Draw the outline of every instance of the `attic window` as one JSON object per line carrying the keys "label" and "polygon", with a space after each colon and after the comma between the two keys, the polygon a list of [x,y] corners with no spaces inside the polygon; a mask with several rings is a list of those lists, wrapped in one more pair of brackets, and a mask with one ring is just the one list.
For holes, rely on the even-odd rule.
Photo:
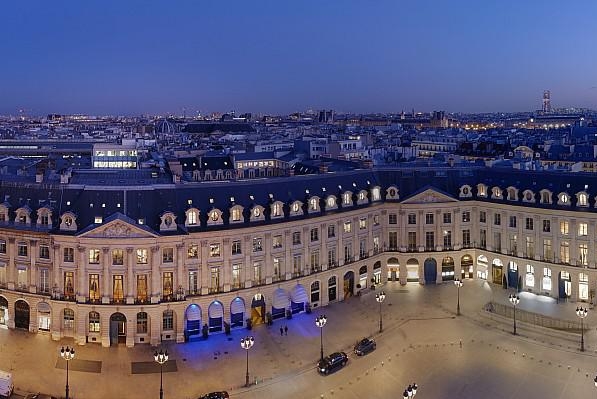
{"label": "attic window", "polygon": [[193,202],[192,199],[188,199],[187,202],[188,205],[192,205]]}
{"label": "attic window", "polygon": [[70,200],[69,202],[68,200],[66,203],[67,206],[70,206],[71,204]]}
{"label": "attic window", "polygon": [[119,203],[117,203],[117,208],[120,208],[121,206],[121,204]]}
{"label": "attic window", "polygon": [[213,204],[214,203],[214,199],[212,198],[210,198],[209,201],[210,204]]}
{"label": "attic window", "polygon": [[99,224],[103,223],[103,217],[99,216],[95,216],[95,220],[94,222],[95,224]]}
{"label": "attic window", "polygon": [[90,208],[93,208],[93,203],[91,203],[89,204]]}
{"label": "attic window", "polygon": [[105,203],[102,203],[102,208],[105,208],[106,207]]}
{"label": "attic window", "polygon": [[145,219],[143,218],[139,218],[138,220],[138,224],[141,225],[145,224]]}
{"label": "attic window", "polygon": [[230,198],[230,202],[235,202],[235,199],[232,195]]}

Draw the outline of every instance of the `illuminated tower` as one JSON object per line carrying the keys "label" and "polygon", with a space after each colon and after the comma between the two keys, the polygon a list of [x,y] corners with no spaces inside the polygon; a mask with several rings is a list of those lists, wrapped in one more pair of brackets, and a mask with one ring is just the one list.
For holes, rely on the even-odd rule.
{"label": "illuminated tower", "polygon": [[543,113],[550,113],[551,111],[550,95],[550,91],[549,90],[545,90],[543,94],[543,105],[542,109]]}

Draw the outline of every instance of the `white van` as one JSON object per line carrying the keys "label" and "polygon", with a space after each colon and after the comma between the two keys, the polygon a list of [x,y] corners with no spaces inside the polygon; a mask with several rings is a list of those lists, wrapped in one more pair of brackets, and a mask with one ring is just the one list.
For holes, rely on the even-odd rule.
{"label": "white van", "polygon": [[0,398],[8,398],[13,393],[14,387],[11,373],[0,370]]}

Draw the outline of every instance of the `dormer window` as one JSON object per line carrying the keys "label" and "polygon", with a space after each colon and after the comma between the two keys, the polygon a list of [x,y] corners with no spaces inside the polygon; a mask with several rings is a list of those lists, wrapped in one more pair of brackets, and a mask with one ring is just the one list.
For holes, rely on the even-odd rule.
{"label": "dormer window", "polygon": [[367,197],[367,195],[365,191],[361,191],[360,193],[359,191],[359,201],[366,201]]}
{"label": "dormer window", "polygon": [[255,205],[251,210],[251,214],[250,219],[252,221],[259,221],[264,220],[264,208],[259,205]]}
{"label": "dormer window", "polygon": [[297,216],[302,214],[302,203],[299,201],[294,201],[291,205],[291,215],[293,216]]}
{"label": "dormer window", "polygon": [[336,201],[336,197],[332,195],[329,195],[326,201],[326,209],[331,210],[331,209],[335,209],[337,208]]}
{"label": "dormer window", "polygon": [[64,218],[64,225],[67,227],[71,227],[73,223],[73,219],[69,216],[68,216]]}
{"label": "dormer window", "polygon": [[312,212],[318,212],[319,210],[319,198],[317,197],[313,197],[309,199],[309,211]]}
{"label": "dormer window", "polygon": [[460,187],[460,191],[459,196],[461,198],[468,198],[472,196],[472,191],[470,186],[468,185],[464,185]]}
{"label": "dormer window", "polygon": [[577,206],[585,207],[589,205],[588,200],[588,196],[586,192],[581,192],[577,194]]}
{"label": "dormer window", "polygon": [[67,231],[76,231],[77,229],[76,218],[74,214],[72,212],[68,211],[69,212],[64,213],[61,218],[60,230]]}
{"label": "dormer window", "polygon": [[187,210],[186,215],[186,223],[185,221],[186,226],[197,226],[199,223],[199,212],[196,208],[192,208]]}
{"label": "dormer window", "polygon": [[500,188],[498,187],[493,187],[492,190],[492,199],[501,199],[502,197],[502,192]]}
{"label": "dormer window", "polygon": [[95,216],[94,221],[95,224],[101,224],[103,221],[103,217],[101,216]]}
{"label": "dormer window", "polygon": [[283,215],[283,205],[280,201],[273,203],[271,206],[271,217],[273,218],[282,217]]}
{"label": "dormer window", "polygon": [[352,193],[348,191],[342,194],[342,205],[345,206],[351,206],[352,204]]}
{"label": "dormer window", "polygon": [[261,216],[261,212],[260,208],[256,207],[254,208],[253,209],[253,217],[257,218]]}
{"label": "dormer window", "polygon": [[217,211],[214,210],[210,212],[210,219],[215,222],[216,221],[219,219],[219,215]]}
{"label": "dormer window", "polygon": [[387,192],[386,199],[397,200],[399,199],[399,195],[398,190],[395,186],[390,186],[387,190]]}
{"label": "dormer window", "polygon": [[525,190],[523,193],[523,202],[533,203],[535,202],[535,198],[534,193],[530,190]]}
{"label": "dormer window", "polygon": [[168,227],[170,227],[172,225],[173,221],[172,217],[170,216],[166,216],[164,220],[164,224]]}
{"label": "dormer window", "polygon": [[543,190],[540,192],[541,204],[551,204],[551,192],[548,190]]}
{"label": "dormer window", "polygon": [[517,201],[518,199],[518,191],[517,189],[513,187],[509,187],[507,191],[507,199],[510,201]]}
{"label": "dormer window", "polygon": [[241,206],[237,205],[235,205],[231,210],[231,222],[238,222],[242,221],[243,217],[243,209]]}
{"label": "dormer window", "polygon": [[177,226],[175,221],[176,219],[176,215],[175,215],[171,212],[165,212],[161,217],[161,222],[160,229],[161,231],[176,230]]}
{"label": "dormer window", "polygon": [[223,221],[221,217],[222,213],[219,209],[215,208],[208,213],[208,225],[219,225],[223,223]]}
{"label": "dormer window", "polygon": [[30,216],[30,211],[28,207],[25,207],[17,209],[16,214],[16,220],[15,218],[16,223],[23,224],[29,224],[31,223]]}
{"label": "dormer window", "polygon": [[371,193],[372,201],[377,201],[381,200],[380,189],[380,188],[376,186],[377,187],[373,187]]}
{"label": "dormer window", "polygon": [[558,205],[569,206],[570,206],[571,202],[570,196],[566,193],[560,193],[558,196]]}
{"label": "dormer window", "polygon": [[486,186],[483,184],[479,184],[477,187],[477,196],[480,197],[487,197],[487,186]]}

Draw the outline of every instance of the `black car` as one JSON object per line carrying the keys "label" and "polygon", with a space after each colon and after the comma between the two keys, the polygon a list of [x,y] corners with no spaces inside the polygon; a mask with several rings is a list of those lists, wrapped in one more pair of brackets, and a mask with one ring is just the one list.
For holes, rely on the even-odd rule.
{"label": "black car", "polygon": [[328,356],[318,362],[318,372],[321,374],[326,375],[334,372],[340,369],[345,366],[348,360],[347,354],[343,352],[335,352]]}
{"label": "black car", "polygon": [[361,356],[366,354],[376,349],[376,343],[373,339],[369,338],[364,338],[358,342],[357,343],[354,347],[354,352],[356,355]]}
{"label": "black car", "polygon": [[229,396],[228,392],[224,391],[220,391],[216,392],[212,392],[204,395],[199,398],[200,399],[227,399],[230,397]]}

